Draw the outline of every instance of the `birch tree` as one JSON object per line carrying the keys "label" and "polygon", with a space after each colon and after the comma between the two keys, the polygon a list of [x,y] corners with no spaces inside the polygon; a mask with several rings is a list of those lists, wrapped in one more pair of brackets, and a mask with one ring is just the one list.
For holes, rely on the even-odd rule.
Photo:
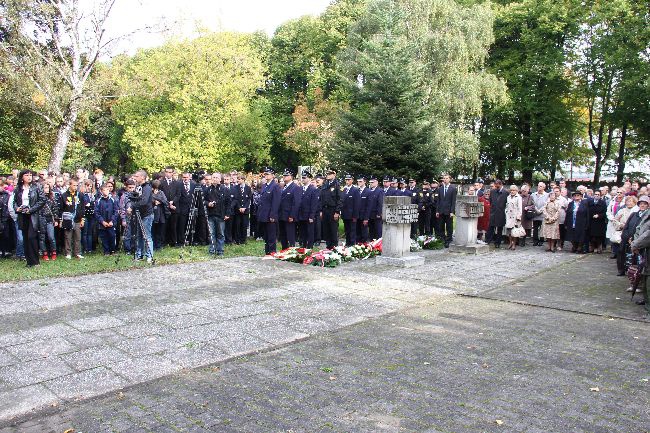
{"label": "birch tree", "polygon": [[10,82],[15,90],[13,96],[45,120],[56,133],[56,140],[52,147],[48,170],[59,171],[80,112],[90,97],[89,80],[98,61],[108,55],[115,42],[130,35],[110,37],[106,25],[117,0],[96,0],[92,2],[77,0],[0,0],[0,24],[2,28],[0,43],[1,62],[3,79]]}

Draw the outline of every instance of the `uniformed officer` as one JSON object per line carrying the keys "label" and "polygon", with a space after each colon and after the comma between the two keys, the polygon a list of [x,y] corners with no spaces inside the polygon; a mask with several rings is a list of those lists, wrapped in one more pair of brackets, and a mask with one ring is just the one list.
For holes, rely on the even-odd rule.
{"label": "uniformed officer", "polygon": [[258,211],[258,221],[265,225],[264,235],[265,245],[265,254],[269,254],[277,252],[276,251],[278,214],[280,205],[281,195],[281,190],[274,177],[274,169],[266,166],[263,172],[266,183],[262,190]]}
{"label": "uniformed officer", "polygon": [[346,240],[346,246],[353,246],[356,242],[356,223],[359,216],[360,200],[359,189],[353,185],[354,177],[348,173],[345,177],[346,187],[341,188],[342,194],[341,216],[343,220]]}
{"label": "uniformed officer", "polygon": [[370,201],[368,206],[369,222],[369,238],[375,240],[382,237],[382,214],[383,208],[384,190],[378,186],[378,180],[376,176],[371,176],[369,182],[370,190],[371,194],[369,199]]}
{"label": "uniformed officer", "polygon": [[364,243],[368,242],[369,232],[369,227],[371,199],[372,194],[370,190],[366,185],[366,176],[358,176],[357,180],[357,184],[359,191],[360,201],[359,212],[359,216],[356,223],[357,242]]}
{"label": "uniformed officer", "polygon": [[[383,188],[384,196],[394,196],[396,195],[396,191],[392,186],[392,180],[393,180],[391,176],[386,175],[383,179]],[[383,205],[383,200],[382,203]]]}
{"label": "uniformed officer", "polygon": [[422,189],[419,194],[419,202],[418,204],[419,216],[418,220],[419,232],[420,235],[428,235],[431,231],[431,217],[432,201],[430,185],[429,181],[424,181]]}
{"label": "uniformed officer", "polygon": [[433,179],[431,183],[431,201],[432,199],[431,208],[431,218],[430,231],[426,234],[429,236],[433,235],[435,232],[436,236],[439,232],[439,219],[436,214],[436,204],[438,200],[439,192],[439,182]]}
{"label": "uniformed officer", "polygon": [[278,217],[279,221],[279,237],[282,249],[295,246],[296,240],[296,225],[297,225],[302,194],[302,188],[294,182],[294,172],[290,169],[285,169],[283,174],[284,186],[281,192],[281,198]]}
{"label": "uniformed officer", "polygon": [[[417,187],[417,181],[411,177],[408,182],[408,187],[403,194],[411,197],[411,203],[419,206],[420,198],[420,191]],[[418,226],[418,221],[411,223],[411,238],[416,238],[418,233],[417,234]]]}
{"label": "uniformed officer", "polygon": [[322,235],[328,249],[331,249],[338,245],[338,227],[341,210],[341,192],[339,188],[339,184],[336,178],[336,171],[330,169],[326,174],[326,179],[321,190],[320,200],[322,210],[321,214],[322,226]]}
{"label": "uniformed officer", "polygon": [[320,195],[323,188],[325,177],[324,175],[319,173],[314,179],[313,183],[317,191],[318,202],[318,206],[317,211],[315,215],[314,232],[314,244],[320,244],[323,239],[322,230],[322,221],[321,216],[322,208],[320,200]]}
{"label": "uniformed officer", "polygon": [[302,187],[302,197],[300,201],[298,216],[299,225],[300,245],[305,248],[313,248],[314,242],[314,232],[316,220],[316,214],[318,213],[319,201],[319,192],[311,182],[312,176],[310,172],[306,169],[301,173]]}
{"label": "uniformed officer", "polygon": [[402,196],[410,196],[410,194],[407,190],[406,185],[406,181],[404,178],[400,177],[397,181],[398,188],[397,191],[397,195]]}

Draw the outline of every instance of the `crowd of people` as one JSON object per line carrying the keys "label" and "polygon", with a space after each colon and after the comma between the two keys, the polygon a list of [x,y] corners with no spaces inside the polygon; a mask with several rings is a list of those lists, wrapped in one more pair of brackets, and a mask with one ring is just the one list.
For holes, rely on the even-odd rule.
{"label": "crowd of people", "polygon": [[265,240],[265,254],[276,252],[278,240],[283,249],[298,244],[307,248],[324,243],[328,249],[338,245],[339,220],[343,221],[346,246],[382,238],[382,207],[385,196],[408,196],[418,208],[418,222],[412,225],[411,235],[437,236],[447,248],[453,239],[453,223],[457,195],[475,195],[485,208],[478,222],[479,243],[488,243],[499,249],[506,242],[510,251],[526,246],[527,240],[551,253],[568,249],[575,254],[602,253],[610,246],[611,258],[616,260],[619,275],[625,275],[633,256],[646,247],[635,248],[635,241],[647,239],[648,186],[632,180],[611,188],[604,186],[594,190],[580,184],[570,193],[563,178],[547,184],[539,182],[534,189],[529,184],[505,186],[499,178],[486,185],[482,178],[470,185],[452,185],[450,175],[443,175],[440,180],[419,182],[412,178],[343,175],[341,185],[335,169],[316,176],[304,169],[299,176],[288,168],[279,177],[271,167],[266,167],[259,177],[234,171],[227,173],[181,172],[167,166],[162,172],[150,175],[142,169],[118,181],[114,176],[105,176],[102,170],[77,169],[75,174],[22,170],[0,179],[0,254],[26,260],[28,266],[36,266],[41,260],[56,260],[61,254],[67,259],[83,259],[85,254],[100,248],[106,256],[122,251],[139,260],[153,261],[155,251],[165,246],[208,245],[210,254],[223,255],[224,245],[245,243],[249,237]]}

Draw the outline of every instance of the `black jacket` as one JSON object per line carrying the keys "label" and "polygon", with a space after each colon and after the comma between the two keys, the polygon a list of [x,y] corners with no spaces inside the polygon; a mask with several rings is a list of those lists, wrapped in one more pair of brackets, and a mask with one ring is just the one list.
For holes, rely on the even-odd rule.
{"label": "black jacket", "polygon": [[341,210],[342,195],[340,190],[339,183],[335,180],[331,181],[325,181],[321,190],[320,191],[320,197],[321,209],[324,211],[333,211],[340,214]]}
{"label": "black jacket", "polygon": [[[204,197],[205,206],[207,207],[208,216],[214,216],[224,219],[227,215],[229,218],[232,214],[231,193],[230,188],[223,185],[211,185],[205,190]],[[212,207],[208,206],[212,202],[216,204]]]}
{"label": "black jacket", "polygon": [[489,225],[493,227],[504,227],[506,223],[505,210],[507,202],[507,198],[509,194],[509,192],[505,187],[500,190],[495,189],[491,191],[490,198],[490,216]]}
{"label": "black jacket", "polygon": [[[186,190],[184,184],[180,181],[178,200],[175,204],[177,208],[176,212],[180,214],[185,215],[189,214],[192,202],[194,191],[197,186],[196,182],[190,181],[188,190]],[[195,203],[195,206],[198,206],[198,203]]]}
{"label": "black jacket", "polygon": [[440,185],[438,189],[438,194],[436,206],[436,212],[444,215],[448,215],[455,212],[456,204],[457,191],[456,187],[450,184],[447,189],[447,193],[445,195],[444,189],[445,189],[444,185]]}
{"label": "black jacket", "polygon": [[[174,206],[178,207],[178,201],[180,197],[180,191],[182,187],[182,182],[173,180],[168,184],[167,179],[163,178],[159,180],[161,184],[160,188],[166,197],[168,202],[173,202]],[[171,213],[175,213],[178,211],[169,209]]]}
{"label": "black jacket", "polygon": [[132,196],[130,203],[130,207],[135,211],[136,209],[140,211],[140,216],[143,218],[153,214],[153,200],[152,195],[153,195],[151,186],[148,182],[140,186],[136,186],[135,192],[138,194],[134,197]]}
{"label": "black jacket", "polygon": [[252,198],[253,196],[251,187],[248,185],[244,185],[244,190],[242,194],[241,184],[235,186],[231,186],[231,191],[234,196],[232,206],[236,214],[240,214],[239,209],[244,208],[245,209],[244,214],[250,214],[252,203]]}
{"label": "black jacket", "polygon": [[68,212],[74,214],[73,221],[78,224],[85,216],[84,211],[84,199],[82,195],[77,192],[72,195],[68,189],[60,196],[60,200],[58,208],[59,210],[59,219],[63,218],[62,217],[63,213]]}
{"label": "black jacket", "polygon": [[[35,230],[38,230],[39,224],[39,214],[46,201],[45,196],[39,186],[32,184],[29,189],[29,214],[31,218],[31,223]],[[13,207],[15,212],[22,204],[22,184],[14,190],[14,200]],[[26,215],[22,213],[18,215]]]}

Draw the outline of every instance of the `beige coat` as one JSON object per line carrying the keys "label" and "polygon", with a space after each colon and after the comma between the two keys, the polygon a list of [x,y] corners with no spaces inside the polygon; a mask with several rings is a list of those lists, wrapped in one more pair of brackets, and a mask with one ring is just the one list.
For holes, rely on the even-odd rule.
{"label": "beige coat", "polygon": [[510,229],[514,227],[521,222],[522,210],[522,201],[521,197],[518,193],[514,196],[508,194],[505,211],[506,221],[505,228]]}
{"label": "beige coat", "polygon": [[542,210],[543,216],[542,236],[546,239],[550,239],[555,240],[560,239],[559,222],[561,203],[556,200],[552,202],[548,200]]}

